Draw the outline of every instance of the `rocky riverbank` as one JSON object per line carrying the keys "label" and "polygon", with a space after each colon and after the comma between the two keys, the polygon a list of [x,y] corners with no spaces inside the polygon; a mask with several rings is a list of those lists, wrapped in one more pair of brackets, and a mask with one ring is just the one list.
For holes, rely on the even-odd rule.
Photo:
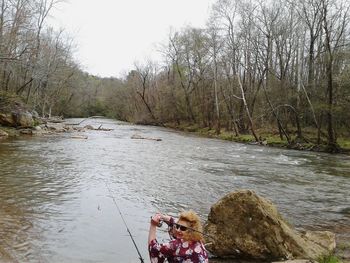
{"label": "rocky riverbank", "polygon": [[62,117],[44,118],[40,117],[36,111],[32,110],[18,98],[7,94],[7,95],[0,95],[0,140],[12,137],[17,137],[21,135],[39,136],[48,135],[65,132],[82,132],[88,129],[95,129],[89,126],[83,127],[65,124]]}
{"label": "rocky riverbank", "polygon": [[41,119],[41,124],[36,125],[31,127],[11,127],[0,125],[0,140],[7,139],[5,138],[10,138],[22,136],[45,136],[54,135],[60,133],[72,133],[72,138],[81,139],[87,139],[88,137],[84,135],[78,134],[89,130],[100,130],[105,131],[106,129],[95,128],[89,125],[82,127],[69,124],[66,124],[62,122],[57,122],[57,119]]}
{"label": "rocky riverbank", "polygon": [[26,110],[20,110],[16,109],[16,111],[8,112],[4,113],[0,113],[0,139],[4,139],[10,137],[17,137],[22,135],[39,136],[50,135],[58,133],[67,132],[82,132],[91,127],[82,127],[71,125],[65,124],[63,118],[41,118],[35,113],[30,112]]}

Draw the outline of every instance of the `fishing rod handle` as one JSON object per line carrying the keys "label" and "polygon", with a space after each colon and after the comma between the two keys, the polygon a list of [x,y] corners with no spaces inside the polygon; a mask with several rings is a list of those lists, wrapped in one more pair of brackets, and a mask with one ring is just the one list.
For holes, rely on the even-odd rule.
{"label": "fishing rod handle", "polygon": [[164,221],[163,220],[159,220],[158,224],[156,220],[155,221],[152,215],[151,218],[151,223],[157,226],[158,227],[162,227]]}

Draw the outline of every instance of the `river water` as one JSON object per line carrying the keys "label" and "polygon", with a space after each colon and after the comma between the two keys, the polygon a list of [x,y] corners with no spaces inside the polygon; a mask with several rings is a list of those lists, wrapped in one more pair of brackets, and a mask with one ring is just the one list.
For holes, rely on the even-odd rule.
{"label": "river water", "polygon": [[[73,138],[69,133],[50,136],[8,140],[0,143],[0,261],[25,262],[138,262],[138,256],[112,198],[113,197],[123,214],[143,257],[148,261],[147,248],[147,239],[150,216],[157,210],[174,215],[184,209],[193,209],[198,212],[204,221],[213,203],[226,194],[237,189],[251,189],[274,202],[284,217],[297,228],[330,229],[337,232],[338,238],[350,240],[350,160],[348,156],[296,151],[240,144],[194,136],[157,127],[136,126],[107,119],[93,119],[83,123],[115,129],[111,131],[90,131],[83,133],[89,138],[85,140]],[[136,134],[146,137],[163,139],[162,141],[130,139]],[[165,231],[161,231],[158,236],[161,241],[167,238]]]}

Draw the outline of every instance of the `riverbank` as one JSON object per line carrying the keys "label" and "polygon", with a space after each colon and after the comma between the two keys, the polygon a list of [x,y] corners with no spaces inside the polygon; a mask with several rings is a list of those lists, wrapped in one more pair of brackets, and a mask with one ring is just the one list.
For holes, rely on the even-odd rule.
{"label": "riverbank", "polygon": [[[240,143],[257,145],[304,151],[329,152],[328,147],[326,143],[320,144],[316,144],[316,138],[311,138],[315,131],[311,129],[304,131],[304,135],[309,139],[299,140],[295,136],[291,138],[293,143],[289,144],[286,139],[282,140],[277,131],[272,132],[265,129],[257,129],[256,131],[261,138],[261,143],[257,143],[251,134],[241,134],[237,136],[233,131],[221,130],[220,134],[217,134],[215,129],[205,128],[198,127],[198,126],[189,124],[177,125],[170,123],[161,126],[164,127],[193,134],[209,138],[213,138]],[[37,125],[27,129],[4,126],[0,125],[0,140],[9,137],[17,137],[23,135],[45,135],[59,132],[80,131],[84,130],[80,127],[73,127],[70,125],[61,125],[56,123],[52,123],[47,126],[46,123],[50,123],[50,120],[46,120],[43,125]],[[339,147],[339,153],[343,154],[350,155],[350,138],[341,137],[337,140]]]}
{"label": "riverbank", "polygon": [[72,133],[71,138],[80,139],[88,139],[88,136],[81,134],[89,130],[105,131],[109,131],[112,129],[106,129],[101,127],[95,128],[90,125],[82,126],[75,125],[63,123],[52,122],[48,119],[41,124],[30,128],[18,128],[2,126],[0,124],[0,140],[8,138],[14,138],[22,136],[48,136],[57,134],[62,133]]}
{"label": "riverbank", "polygon": [[[312,137],[315,132],[312,128],[310,128],[304,131],[305,138],[302,140],[297,139],[296,136],[292,136],[291,140],[292,142],[290,145],[286,139],[281,139],[277,130],[275,131],[272,129],[257,129],[256,132],[261,138],[261,143],[257,143],[254,137],[250,134],[241,134],[237,136],[233,131],[228,131],[224,129],[221,130],[220,134],[217,134],[215,129],[205,128],[198,127],[197,125],[186,124],[178,125],[172,123],[168,123],[163,126],[172,129],[195,134],[201,136],[209,138],[213,138],[235,142],[240,143],[259,145],[264,146],[298,150],[305,151],[325,152],[329,152],[326,142],[323,142],[323,144],[316,144],[317,139]],[[350,138],[340,137],[337,141],[340,148],[338,153],[350,155]]]}

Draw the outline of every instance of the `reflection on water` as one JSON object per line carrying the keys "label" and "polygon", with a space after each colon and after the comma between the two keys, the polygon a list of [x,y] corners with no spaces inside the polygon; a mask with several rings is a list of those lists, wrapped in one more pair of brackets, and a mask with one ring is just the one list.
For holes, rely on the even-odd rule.
{"label": "reflection on water", "polygon": [[[291,151],[239,144],[197,137],[153,127],[134,126],[106,119],[88,120],[83,123],[115,129],[111,132],[95,131],[86,132],[87,140],[72,139],[70,134],[48,137],[11,140],[0,143],[0,261],[23,262],[138,262],[138,257],[111,197],[115,197],[143,255],[147,258],[146,244],[149,218],[152,213],[159,211],[176,215],[180,210],[191,208],[199,212],[204,221],[212,204],[228,192],[243,188],[249,188],[273,201],[285,217],[297,227],[307,227],[330,228],[339,233],[342,238],[350,238],[350,228],[342,227],[350,224],[350,157],[316,153]],[[134,140],[130,138],[134,133],[148,137],[163,138],[160,142],[148,140]],[[164,232],[160,238],[166,239]],[[106,185],[112,190],[110,194]]]}

